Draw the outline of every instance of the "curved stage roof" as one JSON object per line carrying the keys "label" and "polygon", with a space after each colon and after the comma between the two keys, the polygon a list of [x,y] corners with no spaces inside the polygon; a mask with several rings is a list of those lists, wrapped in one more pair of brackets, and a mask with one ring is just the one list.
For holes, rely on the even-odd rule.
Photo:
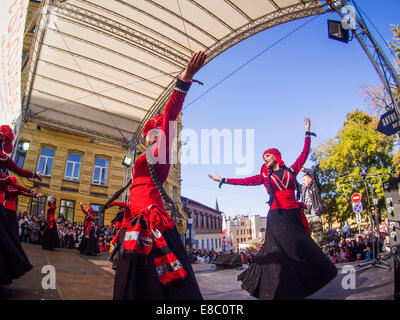
{"label": "curved stage roof", "polygon": [[38,17],[35,36],[30,55],[31,59],[24,92],[23,107],[28,107],[31,120],[73,133],[82,134],[122,145],[131,137],[138,138],[144,122],[162,109],[169,97],[176,77],[181,73],[194,51],[205,50],[208,54],[208,62],[237,43],[259,32],[283,23],[310,16],[324,13],[329,10],[324,1],[316,0],[103,0],[43,0]]}

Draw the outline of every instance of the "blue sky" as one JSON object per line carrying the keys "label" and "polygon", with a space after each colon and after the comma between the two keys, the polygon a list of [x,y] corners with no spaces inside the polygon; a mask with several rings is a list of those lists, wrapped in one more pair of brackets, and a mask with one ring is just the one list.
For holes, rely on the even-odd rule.
{"label": "blue sky", "polygon": [[[337,14],[326,14],[319,17],[256,59],[195,102],[188,105],[220,80],[312,17],[285,24],[262,32],[236,45],[208,63],[195,77],[203,82],[205,86],[193,85],[185,101],[183,113],[183,127],[196,130],[199,134],[201,129],[255,129],[254,152],[254,170],[251,175],[258,174],[262,164],[262,154],[267,148],[275,147],[279,149],[286,164],[291,165],[297,158],[303,148],[304,138],[304,117],[310,117],[312,122],[311,130],[317,133],[317,138],[313,138],[312,147],[335,136],[343,124],[346,114],[356,109],[365,109],[365,100],[362,87],[379,85],[380,81],[378,76],[363,50],[356,40],[346,44],[329,39],[327,35],[327,19],[341,20]],[[248,214],[256,214],[265,215],[268,209],[266,202],[268,197],[264,186],[247,187],[224,185],[220,190],[217,183],[208,178],[207,173],[218,173],[223,177],[243,177],[235,175],[235,165],[190,165],[182,165],[182,195],[213,207],[217,198],[221,210],[227,215]],[[400,24],[400,0],[358,0],[357,3],[372,21],[386,40],[394,40],[390,28],[391,24]],[[368,27],[381,45],[387,48],[371,24],[367,21]],[[305,166],[309,167],[313,164],[308,160]],[[385,52],[392,58],[388,50]],[[301,182],[301,173],[298,177]]]}

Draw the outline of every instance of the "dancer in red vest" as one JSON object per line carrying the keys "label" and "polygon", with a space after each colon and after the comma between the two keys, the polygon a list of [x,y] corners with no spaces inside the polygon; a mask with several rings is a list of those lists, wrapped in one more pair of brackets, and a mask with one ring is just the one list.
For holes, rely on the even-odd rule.
{"label": "dancer in red vest", "polygon": [[5,193],[5,198],[4,205],[5,211],[9,224],[11,232],[15,235],[16,238],[19,238],[17,218],[17,214],[16,214],[18,202],[18,196],[23,196],[31,198],[41,196],[41,194],[35,194],[30,192],[26,192],[21,190],[14,186],[18,183],[16,176],[10,176],[10,178],[14,183],[14,185],[9,185]]}
{"label": "dancer in red vest", "polygon": [[47,224],[43,235],[42,242],[42,248],[46,250],[53,250],[60,247],[60,240],[58,235],[57,226],[55,215],[56,207],[56,200],[53,196],[48,202],[47,217]]}
{"label": "dancer in red vest", "polygon": [[[306,206],[298,201],[300,192],[296,177],[306,161],[310,150],[311,137],[310,126],[310,120],[306,118],[306,134],[304,148],[298,159],[288,168],[283,161],[279,150],[274,148],[266,150],[263,155],[264,161],[260,174],[251,177],[240,179],[222,179],[218,176],[209,175],[210,178],[223,184],[241,185],[246,186],[264,185],[269,195],[269,202],[270,209],[268,213],[265,241],[254,262],[243,273],[238,276],[238,280],[242,281],[242,288],[248,291],[252,296],[262,299],[302,299],[316,292],[332,280],[339,272],[309,235],[308,224],[303,211]],[[294,194],[297,189],[297,198]]]}
{"label": "dancer in red vest", "polygon": [[174,137],[175,133],[170,131],[170,122],[175,121],[181,111],[186,94],[191,85],[193,76],[204,64],[206,56],[203,52],[196,52],[188,63],[181,78],[178,78],[171,96],[166,106],[163,114],[154,117],[145,124],[142,137],[146,139],[148,151],[136,160],[132,172],[133,179],[130,189],[130,212],[123,219],[119,235],[122,251],[116,270],[114,290],[114,299],[186,300],[193,299],[203,299],[181,239],[171,218],[180,219],[179,214],[174,210],[171,216],[166,212],[163,201],[165,197],[165,191],[162,187],[168,176],[170,167],[170,155],[172,144],[170,137]]}
{"label": "dancer in red vest", "polygon": [[109,260],[112,262],[112,269],[116,270],[121,251],[121,244],[118,240],[120,231],[124,217],[125,216],[130,216],[130,207],[128,203],[114,201],[109,204],[108,207],[118,206],[120,208],[117,213],[117,214],[114,219],[110,222],[113,227],[115,233],[115,229],[117,230],[116,234],[112,241],[111,240],[111,245],[113,245],[114,249],[113,248],[112,254]]}
{"label": "dancer in red vest", "polygon": [[10,284],[12,280],[18,278],[33,268],[20,243],[19,237],[16,237],[14,228],[4,208],[5,194],[9,187],[13,187],[24,192],[36,194],[35,189],[28,189],[17,184],[9,175],[9,170],[23,177],[40,179],[40,174],[21,169],[7,154],[11,153],[13,149],[13,145],[14,135],[11,129],[7,124],[0,126],[0,284]]}
{"label": "dancer in red vest", "polygon": [[93,207],[89,206],[86,211],[83,207],[82,201],[80,205],[82,211],[85,215],[84,222],[84,235],[78,248],[80,253],[88,255],[97,255],[100,251],[98,241],[94,234],[94,230],[92,228],[92,221],[99,219],[92,214],[93,211]]}

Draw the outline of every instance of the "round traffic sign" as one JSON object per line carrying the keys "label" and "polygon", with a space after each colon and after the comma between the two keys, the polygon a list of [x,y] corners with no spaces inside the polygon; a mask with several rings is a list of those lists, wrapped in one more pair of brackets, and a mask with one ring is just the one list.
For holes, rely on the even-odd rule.
{"label": "round traffic sign", "polygon": [[356,203],[360,202],[361,200],[361,195],[358,193],[354,193],[352,196],[352,201]]}

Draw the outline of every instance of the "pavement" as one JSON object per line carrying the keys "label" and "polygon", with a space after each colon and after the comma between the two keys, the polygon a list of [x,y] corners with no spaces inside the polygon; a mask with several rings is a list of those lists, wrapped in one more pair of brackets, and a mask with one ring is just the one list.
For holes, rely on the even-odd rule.
{"label": "pavement", "polygon": [[[102,253],[97,256],[86,256],[73,249],[57,249],[53,251],[45,251],[38,245],[22,244],[34,268],[8,286],[0,286],[0,300],[112,300],[115,271],[111,269],[111,264],[108,260],[109,253]],[[393,300],[394,280],[393,269],[389,270],[376,267],[365,270],[358,271],[358,263],[338,265],[339,275],[326,286],[316,293],[307,298],[313,300]],[[212,264],[195,264],[192,265],[202,293],[205,300],[257,300],[239,287],[241,283],[235,279],[242,270],[228,269],[218,269]],[[43,289],[42,282],[48,273],[44,267],[49,265],[55,267],[56,277],[56,289]],[[356,271],[354,280],[350,278],[352,271]],[[386,262],[392,264],[391,257]]]}

